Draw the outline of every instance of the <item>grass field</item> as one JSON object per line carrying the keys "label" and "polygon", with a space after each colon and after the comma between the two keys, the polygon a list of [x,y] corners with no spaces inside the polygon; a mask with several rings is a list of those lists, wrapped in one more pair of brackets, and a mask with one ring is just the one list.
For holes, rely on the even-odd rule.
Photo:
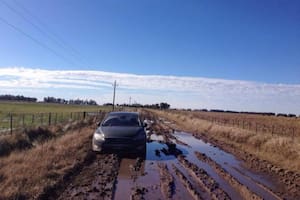
{"label": "grass field", "polygon": [[18,102],[14,102],[0,101],[0,116],[9,113],[40,113],[45,112],[43,113],[53,112],[53,113],[57,112],[61,113],[62,112],[74,112],[91,111],[108,110],[112,108],[110,107],[99,106],[81,105],[71,105],[61,104],[41,103],[36,103]]}
{"label": "grass field", "polygon": [[[89,112],[110,111],[112,107],[102,106],[78,105],[55,104],[45,103],[16,102],[0,101],[0,130],[5,130],[31,126],[40,125],[48,125],[68,121],[69,119],[73,120],[82,119],[83,117],[83,112]],[[12,119],[10,118],[12,114]]]}

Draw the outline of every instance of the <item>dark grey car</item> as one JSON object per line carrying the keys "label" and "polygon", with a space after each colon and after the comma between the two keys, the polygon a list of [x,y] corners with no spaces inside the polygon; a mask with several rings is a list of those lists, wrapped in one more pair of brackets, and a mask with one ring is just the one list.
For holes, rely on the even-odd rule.
{"label": "dark grey car", "polygon": [[145,124],[141,122],[140,118],[138,113],[132,112],[111,112],[105,117],[97,129],[93,136],[92,147],[94,151],[113,150],[133,150],[136,152],[145,152],[146,148],[146,139]]}

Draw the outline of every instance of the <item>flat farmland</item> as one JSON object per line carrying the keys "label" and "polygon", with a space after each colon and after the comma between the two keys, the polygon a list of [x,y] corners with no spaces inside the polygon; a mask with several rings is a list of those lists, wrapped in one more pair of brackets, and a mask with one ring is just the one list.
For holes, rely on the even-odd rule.
{"label": "flat farmland", "polygon": [[44,103],[16,102],[0,101],[0,116],[7,115],[5,114],[12,113],[35,113],[60,112],[58,113],[65,112],[73,112],[92,111],[107,110],[111,109],[110,107],[100,106],[80,105],[74,105],[60,104]]}
{"label": "flat farmland", "polygon": [[81,105],[56,104],[52,103],[42,103],[20,102],[16,102],[0,101],[0,131],[5,132],[21,128],[36,126],[49,125],[68,121],[69,120],[76,120],[80,119],[84,117],[84,112],[103,112],[107,111],[111,109],[111,107],[103,106]]}

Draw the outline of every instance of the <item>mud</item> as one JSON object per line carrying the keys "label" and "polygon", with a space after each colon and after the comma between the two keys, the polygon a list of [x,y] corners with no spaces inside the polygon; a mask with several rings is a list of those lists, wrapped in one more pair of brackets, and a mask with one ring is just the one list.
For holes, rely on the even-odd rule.
{"label": "mud", "polygon": [[172,175],[170,173],[168,168],[166,164],[160,163],[158,165],[160,174],[161,190],[166,200],[167,199],[171,199],[174,193],[175,184],[174,183],[174,179]]}
{"label": "mud", "polygon": [[285,196],[281,193],[277,193],[279,184],[266,174],[258,173],[246,167],[245,160],[240,160],[232,154],[228,153],[217,147],[217,143],[204,141],[199,135],[195,137],[191,134],[178,131],[178,127],[174,124],[156,116],[149,114],[146,116],[151,125],[147,133],[147,151],[144,157],[130,153],[118,152],[102,154],[97,154],[93,161],[80,169],[80,173],[75,174],[63,191],[57,191],[59,199],[173,199],[280,199]]}
{"label": "mud", "polygon": [[212,166],[218,174],[219,174],[232,185],[232,187],[236,188],[236,190],[240,192],[241,196],[246,199],[258,199],[256,200],[263,199],[251,191],[250,192],[249,188],[242,184],[231,175],[218,164],[210,158],[205,155],[198,152],[195,152],[196,155],[201,161],[206,162]]}
{"label": "mud", "polygon": [[182,183],[188,191],[193,198],[193,199],[198,200],[199,200],[203,199],[200,194],[195,188],[185,175],[174,165],[172,165],[176,175],[177,175]]}
{"label": "mud", "polygon": [[182,156],[181,155],[178,159],[181,164],[186,168],[187,168],[190,174],[194,176],[199,183],[201,187],[203,187],[206,191],[210,195],[212,199],[230,199],[230,198],[226,192],[222,189],[220,188],[218,183],[211,177],[208,174],[204,169],[200,168],[196,165],[190,162]]}
{"label": "mud", "polygon": [[253,155],[239,149],[238,150],[232,146],[220,141],[216,140],[212,138],[208,138],[206,135],[199,133],[192,134],[197,138],[210,143],[215,146],[217,146],[234,155],[243,162],[243,165],[250,169],[254,170],[258,174],[267,174],[271,177],[272,181],[276,187],[271,189],[274,193],[284,199],[300,199],[300,174],[296,172],[289,171],[272,164],[265,160],[262,160]]}
{"label": "mud", "polygon": [[90,165],[83,168],[80,174],[76,177],[59,197],[58,199],[79,199],[77,200],[84,199],[113,199],[113,194],[116,178],[118,172],[118,168],[119,162],[117,156],[112,154],[108,155],[97,155],[95,161]]}

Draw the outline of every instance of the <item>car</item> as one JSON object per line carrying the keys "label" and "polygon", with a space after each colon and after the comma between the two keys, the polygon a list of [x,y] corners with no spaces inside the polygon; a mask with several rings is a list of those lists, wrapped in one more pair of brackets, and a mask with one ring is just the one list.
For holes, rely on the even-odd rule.
{"label": "car", "polygon": [[135,112],[111,112],[106,115],[102,121],[98,126],[94,134],[93,133],[92,145],[93,151],[99,152],[103,152],[107,150],[118,150],[122,152],[123,150],[127,151],[132,151],[135,153],[139,153],[146,154],[146,133],[145,128],[147,127],[147,123],[141,122],[139,113]]}

